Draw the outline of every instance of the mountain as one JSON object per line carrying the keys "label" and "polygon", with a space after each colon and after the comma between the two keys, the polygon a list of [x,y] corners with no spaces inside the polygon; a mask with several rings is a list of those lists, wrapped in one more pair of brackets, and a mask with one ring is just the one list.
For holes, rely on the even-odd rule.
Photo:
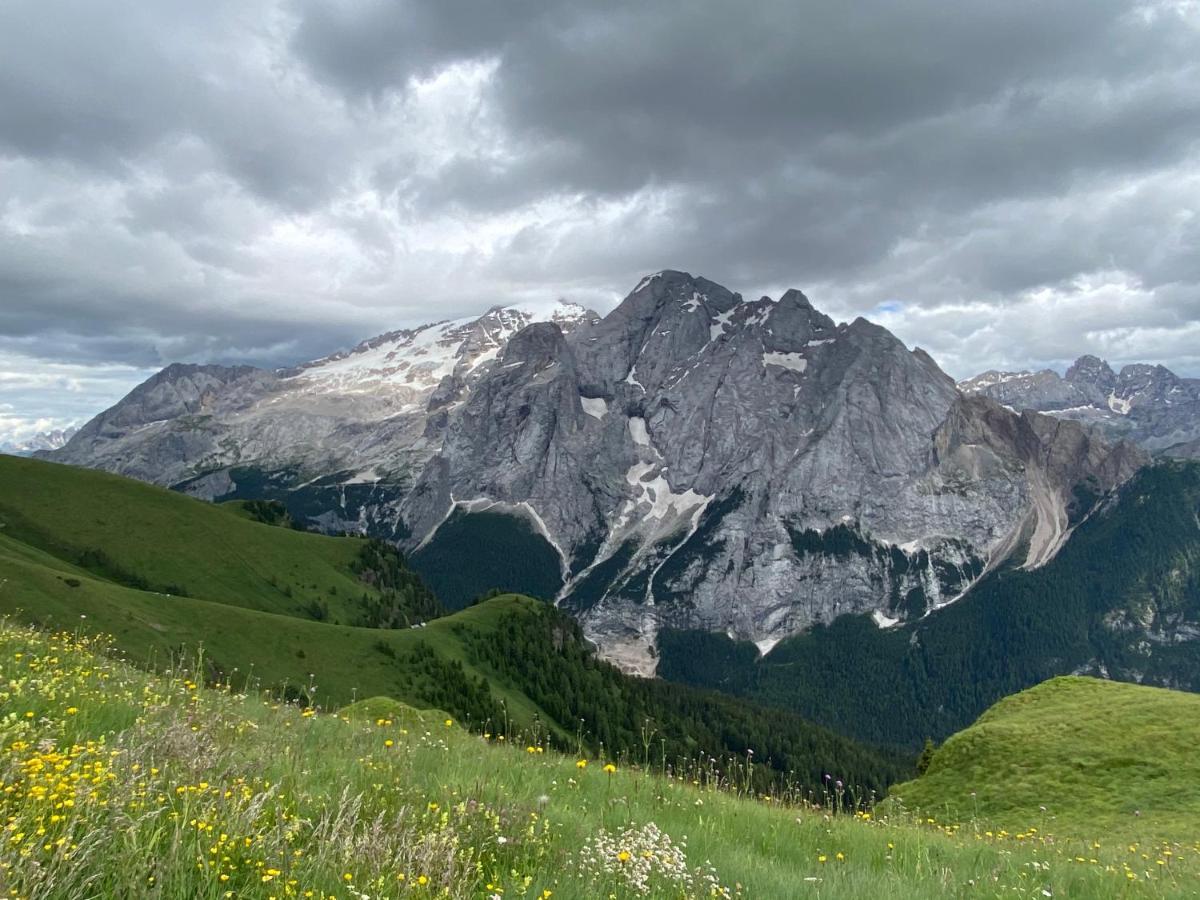
{"label": "mountain", "polygon": [[37,434],[30,438],[5,441],[0,442],[0,453],[11,455],[28,456],[40,451],[56,450],[65,446],[78,430],[75,426],[54,430]]}
{"label": "mountain", "polygon": [[661,677],[720,690],[791,709],[838,730],[865,739],[917,747],[927,737],[940,739],[968,725],[992,703],[1056,675],[1081,674],[1200,692],[1200,463],[1168,460],[1144,468],[1109,497],[1100,500],[1055,557],[1039,568],[1000,567],[984,576],[958,603],[918,620],[881,630],[866,616],[848,616],[782,642],[763,658],[753,645],[703,631],[663,631],[659,640]]}
{"label": "mountain", "polygon": [[94,418],[61,450],[46,454],[47,459],[106,470],[177,489],[204,499],[268,498],[285,500],[296,516],[330,532],[361,531],[389,539],[403,536],[393,508],[427,460],[437,452],[448,415],[461,404],[482,372],[515,333],[535,321],[549,321],[568,331],[596,316],[576,304],[560,303],[546,310],[495,307],[480,317],[455,320],[380,335],[346,351],[287,370],[269,371],[246,366],[171,365],[139,386],[115,406]]}
{"label": "mountain", "polygon": [[967,394],[983,395],[1016,410],[1032,410],[1084,423],[1111,438],[1128,438],[1153,453],[1171,457],[1200,458],[1200,379],[1180,377],[1161,365],[1129,364],[1116,373],[1106,362],[1094,356],[1081,356],[1062,376],[1051,370],[1011,372],[988,371],[957,385]]}
{"label": "mountain", "polygon": [[171,366],[86,426],[54,459],[116,471],[209,498],[279,497],[295,516],[330,531],[355,530],[400,542],[447,605],[455,609],[493,586],[555,598],[578,618],[608,658],[644,675],[655,671],[655,637],[662,628],[698,628],[755,641],[764,652],[781,639],[846,614],[873,614],[879,626],[916,619],[955,600],[983,575],[1006,563],[1035,568],[1052,558],[1095,501],[1126,480],[1145,460],[1132,445],[1102,440],[1080,424],[1032,412],[1017,414],[986,397],[964,395],[927,354],[864,319],[839,324],[818,311],[799,290],[750,302],[712,281],[668,270],[645,278],[603,319],[574,306],[541,318],[496,308],[482,318],[384,335],[352,351],[285,372]]}
{"label": "mountain", "polygon": [[525,517],[557,554],[563,584],[556,594],[608,656],[643,674],[655,670],[654,637],[662,627],[699,628],[757,641],[764,650],[782,638],[847,613],[876,613],[880,623],[917,618],[956,599],[984,572],[1011,558],[1032,567],[1050,558],[1085,511],[1075,489],[1104,494],[1142,462],[1137,450],[1093,439],[1082,426],[1035,414],[1017,415],[984,398],[965,397],[927,355],[863,319],[837,325],[794,289],[776,300],[747,301],[712,282],[678,271],[648,277],[608,316],[567,336],[551,325],[535,325],[516,335],[446,428],[442,446],[400,508],[416,550],[412,561],[437,584],[439,541],[448,541],[447,562],[487,535],[462,520],[481,514]]}

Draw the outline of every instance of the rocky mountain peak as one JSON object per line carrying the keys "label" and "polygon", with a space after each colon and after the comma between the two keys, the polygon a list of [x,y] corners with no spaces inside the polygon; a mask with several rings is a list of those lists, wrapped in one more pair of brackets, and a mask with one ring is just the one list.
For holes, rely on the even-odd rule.
{"label": "rocky mountain peak", "polygon": [[1094,385],[1103,389],[1109,388],[1116,381],[1116,375],[1107,362],[1093,355],[1085,355],[1078,358],[1066,371],[1065,380],[1069,382],[1076,382]]}

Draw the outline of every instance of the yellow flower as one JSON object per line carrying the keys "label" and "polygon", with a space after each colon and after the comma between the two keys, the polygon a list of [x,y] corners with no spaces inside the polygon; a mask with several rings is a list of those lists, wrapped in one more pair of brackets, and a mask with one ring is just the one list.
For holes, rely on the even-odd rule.
{"label": "yellow flower", "polygon": [[604,766],[603,771],[609,774],[616,773],[616,767],[613,763],[609,763]]}
{"label": "yellow flower", "polygon": [[73,706],[67,708],[66,713],[69,715],[74,715],[78,713],[78,708]]}
{"label": "yellow flower", "polygon": [[386,739],[384,743],[384,746],[388,748],[394,746],[394,741],[391,739]]}
{"label": "yellow flower", "polygon": [[577,769],[585,769],[587,765],[587,759],[579,759],[576,764]]}
{"label": "yellow flower", "polygon": [[623,850],[618,853],[617,857],[620,862],[627,862],[631,858],[631,854],[627,850]]}
{"label": "yellow flower", "polygon": [[823,864],[824,863],[825,863],[827,859],[826,855],[823,854],[818,856],[818,862]]}
{"label": "yellow flower", "polygon": [[345,873],[343,876],[343,880],[350,883],[353,879],[352,873]]}
{"label": "yellow flower", "polygon": [[839,851],[838,853],[837,853],[835,858],[839,861],[844,861],[845,857],[843,853]]}
{"label": "yellow flower", "polygon": [[426,885],[428,883],[428,879],[424,874],[418,876],[417,883],[422,886]]}
{"label": "yellow flower", "polygon": [[445,727],[451,727],[453,724],[453,720],[448,718],[444,721]]}

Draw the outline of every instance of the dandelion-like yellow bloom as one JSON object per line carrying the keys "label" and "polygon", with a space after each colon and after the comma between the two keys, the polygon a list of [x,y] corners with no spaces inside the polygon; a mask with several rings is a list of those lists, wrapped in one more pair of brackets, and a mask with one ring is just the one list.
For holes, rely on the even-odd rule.
{"label": "dandelion-like yellow bloom", "polygon": [[579,759],[576,764],[577,769],[581,770],[586,768],[587,764],[588,764],[586,759]]}
{"label": "dandelion-like yellow bloom", "polygon": [[626,850],[621,850],[617,855],[617,859],[621,862],[627,862],[631,858],[631,854]]}
{"label": "dandelion-like yellow bloom", "polygon": [[604,772],[611,774],[615,773],[617,769],[615,765],[611,763],[609,763],[604,766]]}

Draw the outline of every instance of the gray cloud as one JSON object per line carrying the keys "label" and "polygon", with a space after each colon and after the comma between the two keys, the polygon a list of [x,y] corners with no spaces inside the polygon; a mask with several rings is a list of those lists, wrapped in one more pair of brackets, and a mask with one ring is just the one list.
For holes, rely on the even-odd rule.
{"label": "gray cloud", "polygon": [[906,3],[612,3],[457,0],[223,0],[202,5],[16,1],[0,6],[0,373],[41,373],[50,385],[67,365],[107,374],[67,392],[0,377],[6,421],[77,418],[111,400],[115,385],[174,359],[290,364],[395,326],[479,311],[492,303],[567,295],[604,308],[646,272],[668,266],[701,272],[751,296],[797,285],[835,316],[871,315],[932,352],[957,376],[991,365],[1060,365],[1082,351],[1158,362],[1199,375],[1200,270],[1200,11],[1191,0]]}

